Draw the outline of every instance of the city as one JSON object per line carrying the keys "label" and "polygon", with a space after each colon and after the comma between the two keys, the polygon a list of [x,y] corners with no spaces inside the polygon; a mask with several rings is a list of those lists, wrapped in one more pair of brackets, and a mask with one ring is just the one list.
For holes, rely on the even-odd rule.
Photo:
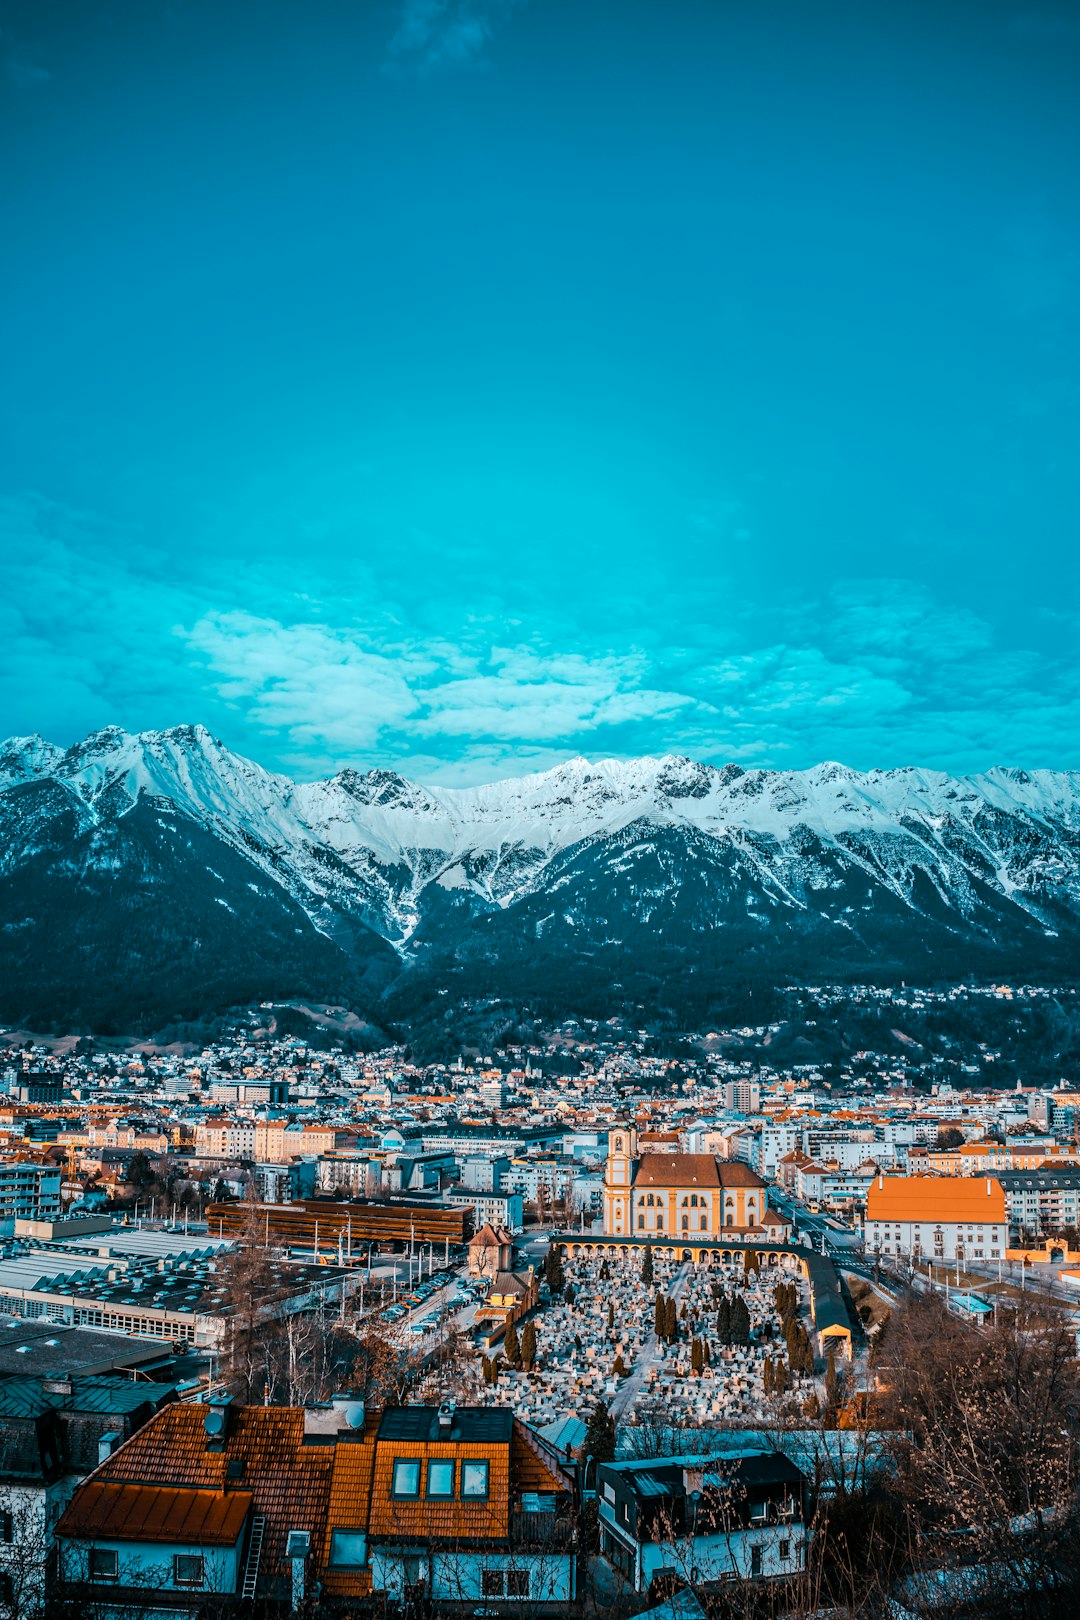
{"label": "city", "polygon": [[[113,1614],[202,1613],[208,1596],[332,1615],[377,1601],[636,1609],[680,1590],[754,1593],[755,1612],[804,1614],[808,1601],[870,1602],[873,1578],[846,1592],[828,1543],[838,1497],[872,1500],[910,1467],[891,1343],[901,1335],[1062,1337],[1074,1356],[1080,1324],[1080,1092],[1067,1086],[994,1088],[999,1051],[937,1063],[861,1051],[829,1080],[813,1062],[774,1067],[737,1049],[779,1035],[781,1026],[711,1032],[664,1059],[606,1028],[567,1021],[543,1041],[419,1067],[398,1047],[362,1054],[273,1035],[267,1009],[236,1015],[233,1037],[202,1048],[1,1032],[0,1395],[10,1423],[39,1433],[33,1469],[21,1450],[2,1469],[10,1535],[0,1557],[19,1610],[103,1600]],[[999,1524],[1040,1602],[1067,1569],[1072,1461],[1041,1459],[1035,1500]],[[896,1613],[940,1613],[919,1584],[946,1577],[924,1566],[899,1572],[887,1595]],[[957,1579],[967,1603],[999,1570],[975,1544]],[[897,1022],[937,999],[933,992],[886,992]],[[870,990],[812,990],[817,1009],[875,999]],[[1046,992],[1000,985],[992,998],[1016,1008]],[[937,993],[941,1003],[978,1001],[984,993],[967,986]]]}

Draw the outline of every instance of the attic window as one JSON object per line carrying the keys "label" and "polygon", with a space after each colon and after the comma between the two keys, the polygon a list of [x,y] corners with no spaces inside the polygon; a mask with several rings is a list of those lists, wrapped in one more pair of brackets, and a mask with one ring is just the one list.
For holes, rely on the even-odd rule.
{"label": "attic window", "polygon": [[357,1529],[336,1529],[332,1533],[329,1563],[332,1568],[360,1568],[366,1563],[366,1533]]}
{"label": "attic window", "polygon": [[234,1458],[227,1463],[226,1472],[226,1479],[229,1481],[234,1481],[238,1482],[243,1480],[245,1472],[245,1461],[241,1458]]}
{"label": "attic window", "polygon": [[473,1461],[467,1460],[462,1462],[461,1495],[463,1499],[487,1499],[489,1492],[489,1465],[487,1461]]}

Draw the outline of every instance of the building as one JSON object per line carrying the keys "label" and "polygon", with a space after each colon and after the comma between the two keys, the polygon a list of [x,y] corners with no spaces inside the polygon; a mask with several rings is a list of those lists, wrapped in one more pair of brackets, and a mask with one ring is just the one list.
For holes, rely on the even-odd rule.
{"label": "building", "polygon": [[1004,1189],[998,1179],[990,1177],[966,1178],[921,1176],[893,1177],[879,1175],[869,1186],[863,1239],[868,1252],[906,1257],[916,1263],[931,1261],[997,1260],[1005,1257],[1008,1229]]}
{"label": "building", "polygon": [[110,1613],[145,1620],[145,1614],[205,1615],[207,1605],[241,1599],[299,1612],[317,1591],[345,1606],[385,1593],[394,1602],[468,1603],[499,1601],[560,1613],[575,1597],[576,1555],[572,1484],[555,1457],[504,1408],[405,1407],[368,1415],[359,1401],[344,1397],[316,1409],[177,1405],[167,1408],[109,1456],[77,1492],[57,1525],[57,1597],[68,1602],[99,1600],[106,1590]]}
{"label": "building", "polygon": [[576,1597],[576,1554],[572,1483],[553,1455],[504,1408],[457,1408],[448,1404],[440,1408],[408,1407],[386,1410],[377,1430],[368,1535],[373,1588],[396,1600],[423,1596],[433,1604],[513,1602],[564,1610]]}
{"label": "building", "polygon": [[470,1275],[481,1277],[494,1277],[497,1273],[509,1270],[512,1264],[513,1252],[513,1235],[503,1228],[495,1228],[486,1222],[468,1242],[468,1267]]}
{"label": "building", "polygon": [[1062,1233],[1066,1227],[1080,1227],[1080,1167],[1046,1167],[1035,1170],[1011,1170],[999,1172],[997,1178],[1003,1187],[1011,1237],[1018,1241],[1025,1236]]}
{"label": "building", "polygon": [[604,1183],[604,1232],[612,1235],[683,1238],[738,1238],[761,1234],[768,1223],[783,1228],[781,1218],[768,1209],[766,1187],[761,1177],[746,1164],[721,1160],[709,1154],[661,1153],[637,1155],[638,1137],[633,1126],[611,1131]]}
{"label": "building", "polygon": [[600,1464],[597,1475],[601,1552],[637,1593],[646,1591],[658,1577],[669,1576],[682,1585],[691,1579],[691,1570],[702,1583],[789,1577],[805,1568],[808,1533],[806,1521],[807,1482],[799,1468],[780,1452],[764,1451],[712,1459],[700,1456]]}
{"label": "building", "polygon": [[723,1088],[724,1109],[745,1114],[756,1114],[760,1111],[761,1091],[759,1082],[745,1079],[726,1083]]}
{"label": "building", "polygon": [[507,1270],[498,1272],[493,1278],[485,1300],[478,1308],[476,1315],[477,1325],[487,1325],[489,1331],[506,1328],[510,1322],[518,1320],[536,1307],[539,1300],[539,1281],[532,1266],[517,1273]]}
{"label": "building", "polygon": [[19,1220],[53,1220],[59,1218],[61,1211],[61,1188],[62,1172],[59,1167],[31,1162],[0,1161],[0,1234],[11,1235],[14,1231],[14,1221]]}
{"label": "building", "polygon": [[523,1199],[519,1193],[486,1193],[454,1190],[448,1193],[446,1202],[457,1208],[471,1208],[475,1213],[475,1222],[506,1228],[512,1232],[521,1231],[523,1227],[524,1211]]}

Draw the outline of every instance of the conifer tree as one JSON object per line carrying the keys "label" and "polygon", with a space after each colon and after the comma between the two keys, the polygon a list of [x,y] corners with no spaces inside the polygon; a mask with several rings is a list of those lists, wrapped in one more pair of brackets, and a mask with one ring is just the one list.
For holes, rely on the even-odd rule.
{"label": "conifer tree", "polygon": [[613,1301],[609,1301],[607,1315],[607,1327],[609,1332],[613,1330],[614,1326],[614,1306]]}
{"label": "conifer tree", "polygon": [[644,1284],[652,1284],[654,1277],[654,1267],[652,1247],[648,1242],[645,1246],[642,1264],[641,1279]]}
{"label": "conifer tree", "polygon": [[717,1317],[717,1332],[718,1342],[722,1345],[729,1345],[731,1341],[731,1304],[726,1293],[721,1294],[718,1306]]}
{"label": "conifer tree", "polygon": [[622,1379],[625,1375],[625,1368],[623,1358],[620,1352],[614,1359],[612,1371],[614,1377]]}
{"label": "conifer tree", "polygon": [[701,1342],[696,1336],[692,1341],[691,1348],[691,1371],[700,1375],[704,1366]]}
{"label": "conifer tree", "polygon": [[656,1296],[654,1310],[654,1330],[658,1340],[663,1340],[666,1335],[666,1299],[659,1291]]}
{"label": "conifer tree", "polygon": [[759,1270],[759,1257],[757,1251],[748,1247],[744,1252],[744,1276],[748,1278]]}
{"label": "conifer tree", "polygon": [[665,1302],[665,1337],[668,1342],[674,1342],[678,1335],[677,1308],[674,1297],[668,1297]]}
{"label": "conifer tree", "polygon": [[737,1295],[731,1307],[731,1343],[738,1345],[747,1345],[750,1341],[750,1317],[749,1310],[742,1295]]}
{"label": "conifer tree", "polygon": [[519,1339],[515,1322],[511,1320],[506,1327],[504,1336],[503,1349],[508,1364],[515,1368],[519,1367],[521,1359]]}
{"label": "conifer tree", "polygon": [[552,1295],[562,1294],[565,1287],[565,1275],[561,1247],[557,1244],[552,1244],[549,1249],[544,1261],[543,1274]]}
{"label": "conifer tree", "polygon": [[703,1341],[703,1354],[704,1366],[711,1369],[711,1355],[709,1343],[707,1337]]}
{"label": "conifer tree", "polygon": [[774,1390],[774,1373],[773,1362],[771,1358],[767,1357],[764,1362],[763,1369],[763,1379],[764,1393],[768,1395],[772,1394]]}
{"label": "conifer tree", "polygon": [[605,1402],[598,1399],[589,1417],[582,1447],[582,1457],[592,1457],[597,1463],[614,1461],[615,1455],[615,1423]]}
{"label": "conifer tree", "polygon": [[773,1389],[776,1394],[784,1394],[788,1387],[788,1382],[786,1365],[782,1359],[778,1359],[774,1367],[773,1380]]}
{"label": "conifer tree", "polygon": [[526,1323],[521,1336],[520,1346],[521,1364],[526,1371],[531,1371],[536,1359],[537,1345],[537,1336],[534,1322],[531,1320]]}

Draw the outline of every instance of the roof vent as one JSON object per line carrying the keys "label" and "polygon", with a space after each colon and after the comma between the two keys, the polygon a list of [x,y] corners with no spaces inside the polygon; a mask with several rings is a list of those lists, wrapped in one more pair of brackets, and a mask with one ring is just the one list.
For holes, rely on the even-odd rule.
{"label": "roof vent", "polygon": [[441,1432],[448,1432],[453,1424],[455,1412],[455,1404],[451,1401],[445,1401],[438,1407],[438,1427]]}

